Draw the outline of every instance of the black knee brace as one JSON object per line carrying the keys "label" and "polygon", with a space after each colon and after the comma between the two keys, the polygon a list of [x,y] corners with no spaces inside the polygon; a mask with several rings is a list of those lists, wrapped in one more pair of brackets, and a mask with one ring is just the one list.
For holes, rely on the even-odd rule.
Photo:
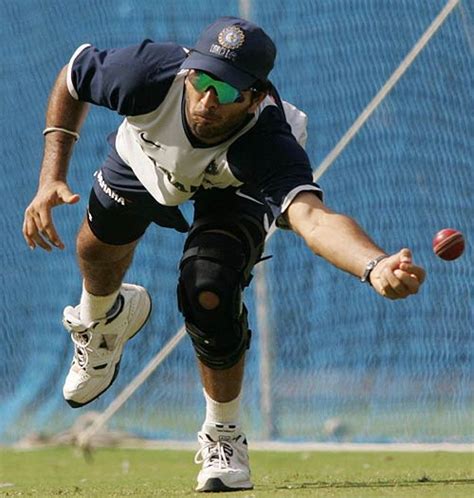
{"label": "black knee brace", "polygon": [[[259,227],[258,223],[253,222],[255,226],[250,225],[251,221],[246,224],[240,222],[231,229],[227,226],[220,228],[215,222],[208,224],[204,221],[194,226],[188,237],[180,264],[180,274],[178,286],[178,302],[180,310],[185,317],[186,329],[191,338],[197,355],[201,362],[213,369],[227,369],[236,364],[249,346],[251,333],[248,326],[246,309],[241,300],[242,290],[250,282],[251,270],[262,253],[265,233]],[[210,291],[218,296],[219,304],[213,309],[206,309],[199,304],[199,295],[204,291]]]}

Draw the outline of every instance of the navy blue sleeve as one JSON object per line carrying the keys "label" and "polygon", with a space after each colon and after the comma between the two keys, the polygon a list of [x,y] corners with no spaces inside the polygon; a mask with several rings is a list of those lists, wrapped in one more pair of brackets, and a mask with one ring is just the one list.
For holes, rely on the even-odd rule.
{"label": "navy blue sleeve", "polygon": [[313,183],[311,164],[305,150],[299,145],[283,115],[282,111],[276,106],[268,106],[262,113],[257,124],[230,146],[228,153],[228,161],[234,175],[245,184],[256,188],[269,206],[278,225],[285,228],[285,222],[279,218],[283,210],[287,207],[289,194],[305,190],[311,190],[322,199],[322,192],[317,184]]}
{"label": "navy blue sleeve", "polygon": [[94,104],[107,107],[123,115],[138,115],[150,112],[156,108],[164,99],[186,55],[182,47],[173,43],[155,43],[150,40],[146,40],[139,45],[116,49],[100,50],[92,46],[86,47],[70,64],[70,79],[79,99]]}

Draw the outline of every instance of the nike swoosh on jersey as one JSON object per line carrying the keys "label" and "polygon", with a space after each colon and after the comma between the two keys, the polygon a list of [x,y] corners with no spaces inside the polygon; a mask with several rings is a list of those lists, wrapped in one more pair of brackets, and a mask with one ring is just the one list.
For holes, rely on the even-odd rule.
{"label": "nike swoosh on jersey", "polygon": [[154,142],[150,140],[145,137],[145,133],[143,132],[142,131],[139,135],[142,140],[148,144],[152,145],[159,149],[160,149],[164,148],[158,143]]}

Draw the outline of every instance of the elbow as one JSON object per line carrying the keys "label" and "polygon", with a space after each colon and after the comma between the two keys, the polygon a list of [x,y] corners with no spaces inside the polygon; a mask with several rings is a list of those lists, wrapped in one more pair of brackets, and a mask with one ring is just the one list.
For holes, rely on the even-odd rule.
{"label": "elbow", "polygon": [[320,256],[322,255],[321,250],[321,235],[318,226],[312,226],[307,230],[303,233],[299,234],[303,239],[309,248],[315,255]]}
{"label": "elbow", "polygon": [[292,231],[302,238],[311,251],[316,255],[321,256],[320,248],[321,242],[321,238],[320,227],[316,224],[294,224],[289,227],[293,230]]}

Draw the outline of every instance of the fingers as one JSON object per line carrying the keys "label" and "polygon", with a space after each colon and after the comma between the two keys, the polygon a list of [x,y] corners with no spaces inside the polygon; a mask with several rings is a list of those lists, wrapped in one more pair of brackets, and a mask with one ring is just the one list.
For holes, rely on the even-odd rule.
{"label": "fingers", "polygon": [[391,271],[387,266],[379,275],[373,285],[376,291],[381,295],[386,298],[394,300],[404,298],[413,293],[417,292],[416,286],[409,282],[407,282],[400,270]]}
{"label": "fingers", "polygon": [[71,192],[67,184],[62,181],[55,181],[39,189],[35,197],[26,210],[23,226],[23,233],[25,240],[30,248],[33,249],[38,246],[48,251],[52,250],[52,246],[63,249],[64,245],[59,236],[54,225],[52,217],[52,208],[58,205],[65,204],[75,204],[80,200],[80,196]]}
{"label": "fingers", "polygon": [[404,278],[405,275],[410,276],[404,272],[400,270],[390,271],[387,268],[384,273],[385,281],[387,283],[386,288],[390,295],[392,299],[397,299],[405,297],[411,294],[411,290],[413,287],[410,282],[408,282],[406,278]]}
{"label": "fingers", "polygon": [[26,242],[29,247],[33,250],[37,245],[39,241],[36,243],[37,234],[37,230],[34,221],[31,216],[28,216],[25,212],[25,216],[23,224],[23,235]]}
{"label": "fingers", "polygon": [[401,263],[399,269],[413,276],[418,280],[420,284],[424,282],[426,274],[424,269],[420,267],[413,264]]}
{"label": "fingers", "polygon": [[386,279],[381,278],[380,285],[374,287],[379,294],[386,298],[394,300],[403,299],[418,292],[421,283],[415,278],[403,272],[396,270],[393,275]]}
{"label": "fingers", "polygon": [[390,256],[387,260],[383,260],[385,264],[384,265],[388,265],[393,270],[398,269],[402,263],[407,265],[412,264],[412,255],[410,249],[405,248],[400,251]]}
{"label": "fingers", "polygon": [[49,233],[51,233],[51,225],[45,224],[42,222],[40,214],[30,207],[29,207],[25,213],[25,217],[23,225],[23,235],[30,249],[34,249],[38,246],[49,252],[53,249],[46,241],[45,238],[51,242]]}
{"label": "fingers", "polygon": [[39,213],[39,217],[40,221],[37,225],[39,229],[42,236],[46,239],[53,245],[58,248],[63,249],[64,245],[60,239],[53,223],[51,214],[51,210],[46,210]]}
{"label": "fingers", "polygon": [[58,190],[58,198],[60,203],[70,204],[74,204],[78,202],[80,198],[79,194],[73,194],[66,185],[59,189]]}
{"label": "fingers", "polygon": [[25,216],[23,226],[23,234],[26,242],[31,249],[35,249],[38,246],[47,251],[51,251],[53,246],[64,250],[64,245],[59,236],[54,225],[52,217],[52,208],[57,205],[62,204],[74,204],[80,200],[79,194],[73,194],[65,184],[61,184],[39,192],[25,211]]}
{"label": "fingers", "polygon": [[417,293],[425,278],[425,273],[424,269],[414,264],[410,249],[404,248],[398,253],[382,261],[374,270],[375,274],[371,281],[376,291],[383,296],[389,299],[402,299]]}
{"label": "fingers", "polygon": [[411,251],[407,248],[403,248],[400,252],[400,263],[404,263],[408,264],[412,263],[412,256]]}

